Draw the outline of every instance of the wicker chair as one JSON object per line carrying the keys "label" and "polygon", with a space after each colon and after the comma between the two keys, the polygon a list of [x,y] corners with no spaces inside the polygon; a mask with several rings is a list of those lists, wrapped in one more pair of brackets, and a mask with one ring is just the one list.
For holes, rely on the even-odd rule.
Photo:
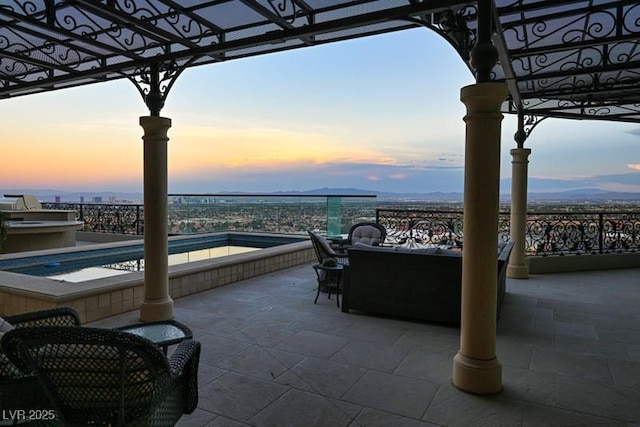
{"label": "wicker chair", "polygon": [[[23,371],[11,362],[4,353],[4,349],[0,345],[0,413],[9,413],[4,411],[15,410],[44,409],[52,407],[38,382],[37,378],[29,369]],[[52,326],[79,326],[81,322],[78,313],[71,307],[61,307],[4,317],[4,319],[17,329],[29,327]]]}
{"label": "wicker chair", "polygon": [[[346,254],[338,253],[330,246],[328,241],[323,237],[313,232],[308,231],[311,240],[318,260],[318,264],[322,266],[334,267],[340,265],[348,265],[349,261]],[[329,297],[334,289],[336,293],[336,302],[339,307],[339,300],[338,295],[340,292],[340,284],[342,276],[342,270],[327,270],[320,268],[316,265],[314,268],[316,272],[318,285],[315,302],[317,302],[320,291],[327,292]]]}
{"label": "wicker chair", "polygon": [[384,226],[375,222],[359,222],[351,226],[348,233],[347,238],[341,239],[336,239],[332,240],[331,247],[340,257],[347,257],[348,249],[352,248],[356,243],[360,243],[373,246],[378,246],[384,244],[387,232]]}
{"label": "wicker chair", "polygon": [[2,343],[8,357],[21,369],[32,368],[55,409],[59,425],[162,426],[174,426],[183,413],[194,412],[198,402],[197,375],[200,352],[200,342],[189,340],[182,342],[168,359],[154,343],[144,338],[121,331],[94,328],[54,327],[42,327],[11,330],[3,336]]}
{"label": "wicker chair", "polygon": [[319,264],[325,264],[328,260],[332,260],[334,262],[338,264],[348,264],[348,257],[344,254],[338,253],[332,248],[327,240],[323,237],[311,231],[307,231],[312,242]]}

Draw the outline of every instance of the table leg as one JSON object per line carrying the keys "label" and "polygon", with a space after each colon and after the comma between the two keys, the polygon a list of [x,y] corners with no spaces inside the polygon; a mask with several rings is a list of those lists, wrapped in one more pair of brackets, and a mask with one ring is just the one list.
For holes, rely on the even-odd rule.
{"label": "table leg", "polygon": [[317,304],[318,296],[319,298],[321,284],[320,275],[318,271],[318,269],[314,268],[314,270],[317,276],[317,293],[314,302],[314,304]]}
{"label": "table leg", "polygon": [[339,299],[340,291],[340,283],[342,279],[342,270],[341,270],[337,272],[336,285],[336,298],[337,306],[339,309],[340,305]]}

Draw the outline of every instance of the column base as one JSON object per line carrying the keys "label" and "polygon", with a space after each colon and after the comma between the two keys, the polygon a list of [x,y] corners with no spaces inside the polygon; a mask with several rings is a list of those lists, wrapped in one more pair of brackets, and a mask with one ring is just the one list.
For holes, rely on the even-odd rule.
{"label": "column base", "polygon": [[140,306],[140,320],[144,322],[161,321],[173,319],[173,300],[169,297],[165,299],[152,301],[143,301]]}
{"label": "column base", "polygon": [[527,265],[524,264],[520,265],[512,264],[508,264],[506,272],[507,277],[517,279],[527,279],[529,278],[528,274],[529,270]]}
{"label": "column base", "polygon": [[458,352],[454,358],[453,363],[453,385],[463,391],[475,394],[485,395],[498,393],[502,391],[502,368],[497,358],[489,360],[481,360],[470,358]]}

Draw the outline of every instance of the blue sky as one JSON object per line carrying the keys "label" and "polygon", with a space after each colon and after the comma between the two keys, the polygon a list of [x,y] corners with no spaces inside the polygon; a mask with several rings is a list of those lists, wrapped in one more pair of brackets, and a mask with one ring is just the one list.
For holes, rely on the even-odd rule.
{"label": "blue sky", "polygon": [[[425,29],[408,31],[194,68],[184,71],[173,88],[161,114],[174,122],[169,132],[169,192],[190,192],[306,190],[325,187],[358,188],[376,191],[409,192],[462,191],[464,155],[464,106],[459,100],[460,88],[473,82],[472,75],[451,47],[435,34]],[[54,188],[71,191],[140,191],[142,187],[142,143],[138,117],[149,114],[133,84],[124,80],[1,101],[0,108],[4,123],[3,166],[0,171],[0,182],[4,188]],[[530,160],[530,191],[554,191],[589,187],[620,191],[640,191],[640,127],[632,124],[547,119],[536,128],[526,145],[533,150]],[[502,175],[507,190],[511,170],[509,149],[514,147],[515,116],[504,116],[502,146]]]}

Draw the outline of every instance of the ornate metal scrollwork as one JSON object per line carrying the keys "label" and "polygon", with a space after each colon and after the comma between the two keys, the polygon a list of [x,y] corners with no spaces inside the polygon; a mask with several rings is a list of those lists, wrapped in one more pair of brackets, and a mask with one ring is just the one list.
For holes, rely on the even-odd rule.
{"label": "ornate metal scrollwork", "polygon": [[[79,68],[80,64],[84,67],[96,66],[99,62],[90,60],[89,56],[80,49],[62,41],[42,39],[25,35],[19,29],[19,25],[6,23],[4,33],[0,38],[0,48],[5,55],[11,58],[3,58],[2,69],[13,78],[23,78],[28,74],[32,74],[31,78],[35,80],[48,77],[48,70],[56,68],[68,71]],[[22,3],[15,3],[18,7],[3,6],[2,10],[14,12],[22,23],[38,25],[50,19],[54,20],[56,11],[54,5],[49,9],[40,9],[32,1]]]}
{"label": "ornate metal scrollwork", "polygon": [[640,247],[640,215],[633,213],[608,213],[544,214],[529,215],[527,222],[527,240],[526,245],[528,254],[547,255],[556,255],[590,253],[637,252]]}
{"label": "ornate metal scrollwork", "polygon": [[460,54],[464,58],[468,58],[470,53],[476,42],[476,33],[468,27],[467,23],[471,16],[476,16],[476,6],[468,6],[457,10],[447,10],[441,13],[436,16],[436,25],[446,37],[452,41]]}
{"label": "ornate metal scrollwork", "polygon": [[[560,100],[554,109],[595,117],[615,114],[611,107],[612,90],[637,90],[637,74],[631,68],[620,72],[620,67],[640,59],[640,52],[636,47],[637,39],[640,35],[640,23],[637,19],[638,4],[621,5],[612,3],[599,5],[588,10],[567,8],[557,17],[553,15],[542,15],[532,18],[523,14],[524,24],[517,20],[503,24],[504,34],[512,43],[514,68],[533,77],[522,81],[528,92],[536,92],[539,99]],[[503,11],[511,7],[528,9],[518,1],[501,7]],[[607,93],[609,106],[596,96],[599,92]],[[513,46],[514,41],[520,48]]]}
{"label": "ornate metal scrollwork", "polygon": [[458,247],[462,247],[462,229],[463,219],[462,212],[422,211],[411,211],[378,209],[378,222],[387,229],[387,241],[395,244],[404,245],[409,247],[416,246],[444,245]]}
{"label": "ornate metal scrollwork", "polygon": [[139,68],[132,76],[125,75],[137,88],[149,110],[152,116],[159,116],[162,109],[168,93],[178,77],[186,67],[178,67],[175,62],[172,61],[159,64],[153,63],[149,66]]}
{"label": "ornate metal scrollwork", "polygon": [[267,0],[267,3],[270,9],[278,16],[287,22],[292,25],[297,25],[296,20],[301,17],[306,18],[305,24],[311,24],[311,19],[307,12],[300,7],[294,0]]}
{"label": "ornate metal scrollwork", "polygon": [[535,127],[541,122],[548,117],[544,116],[528,115],[524,115],[524,122],[523,124],[525,133],[527,137],[528,138]]}
{"label": "ornate metal scrollwork", "polygon": [[[34,17],[40,17],[41,20],[46,17],[46,2],[22,1],[17,0],[12,3],[19,7],[20,12],[27,16]],[[8,10],[15,11],[15,8],[10,5],[2,5],[1,7]]]}
{"label": "ornate metal scrollwork", "polygon": [[144,223],[143,218],[143,205],[115,204],[95,204],[73,203],[43,203],[44,209],[57,209],[74,210],[76,213],[76,220],[84,222],[83,231],[103,233],[134,234],[143,234]]}
{"label": "ornate metal scrollwork", "polygon": [[[188,45],[196,46],[198,42],[210,36],[217,36],[210,27],[197,20],[192,14],[185,13],[183,9],[178,9],[176,5],[165,5],[159,2],[140,1],[122,0],[118,2],[119,10],[135,18],[141,22],[157,28],[170,29],[172,34],[180,37],[184,40],[183,44]],[[158,9],[163,5],[163,10]]]}
{"label": "ornate metal scrollwork", "polygon": [[518,112],[518,129],[514,135],[514,139],[516,142],[518,148],[523,148],[525,142],[529,137],[535,127],[542,121],[548,117],[546,116],[541,116],[525,114],[522,110]]}

